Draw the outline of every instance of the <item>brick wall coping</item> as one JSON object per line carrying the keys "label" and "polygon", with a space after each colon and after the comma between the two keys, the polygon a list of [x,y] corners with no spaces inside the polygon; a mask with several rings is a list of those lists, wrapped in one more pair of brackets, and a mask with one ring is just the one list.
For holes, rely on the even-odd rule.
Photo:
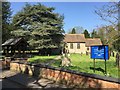
{"label": "brick wall coping", "polygon": [[24,64],[37,67],[49,69],[60,71],[66,72],[69,73],[83,76],[93,78],[102,80],[116,83],[120,84],[120,79],[115,78],[111,77],[103,76],[95,74],[86,73],[84,72],[80,72],[73,70],[69,70],[62,67],[60,68],[54,67],[47,65],[41,64],[37,64],[27,63],[21,62],[17,62],[13,61],[15,62],[12,61],[12,63],[15,63]]}

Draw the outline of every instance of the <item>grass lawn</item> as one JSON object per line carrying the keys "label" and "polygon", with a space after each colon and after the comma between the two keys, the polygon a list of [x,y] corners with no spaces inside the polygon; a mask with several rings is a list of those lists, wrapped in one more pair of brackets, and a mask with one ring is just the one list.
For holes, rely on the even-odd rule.
{"label": "grass lawn", "polygon": [[53,55],[55,56],[35,56],[31,58],[28,59],[28,62],[35,63],[46,63],[50,61],[55,59],[57,56]]}
{"label": "grass lawn", "polygon": [[[71,70],[73,70],[81,72],[91,73],[96,74],[100,75],[105,76],[104,69],[105,71],[105,65],[104,60],[96,59],[95,64],[95,73],[94,72],[93,59],[91,59],[89,55],[84,55],[83,53],[82,57],[80,54],[72,54],[68,57],[71,59],[72,66],[67,67],[63,67]],[[47,63],[51,61],[51,60],[55,60],[54,62],[49,65],[56,67],[62,67],[60,66],[61,64],[61,59],[56,60],[54,59],[58,56],[57,55],[55,56],[35,56],[33,57],[28,59],[28,62],[35,63]],[[111,59],[107,60],[106,64],[107,62],[107,75],[108,77],[112,77],[119,78],[118,71],[118,69],[115,65],[115,57],[111,57],[109,58]]]}
{"label": "grass lawn", "polygon": [[[80,72],[84,72],[89,73],[97,74],[100,75],[105,76],[104,69],[105,71],[105,65],[104,60],[96,59],[95,62],[95,67],[96,65],[95,69],[96,67],[95,73],[94,73],[93,68],[94,70],[93,62],[93,58],[92,60],[88,54],[88,56],[86,55],[82,55],[82,56],[79,54],[72,54],[68,57],[71,59],[72,66],[68,67],[64,67],[71,70],[76,70]],[[106,64],[107,62],[107,76],[112,77],[119,78],[118,73],[118,69],[115,65],[115,57],[111,57],[109,58],[111,59],[107,60]],[[56,62],[52,64],[52,66],[59,67],[60,67],[61,61],[59,60],[57,61]]]}

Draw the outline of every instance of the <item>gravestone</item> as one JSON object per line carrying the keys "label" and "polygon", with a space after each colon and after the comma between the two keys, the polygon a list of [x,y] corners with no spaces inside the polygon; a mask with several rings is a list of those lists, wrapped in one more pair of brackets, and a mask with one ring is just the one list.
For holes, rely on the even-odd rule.
{"label": "gravestone", "polygon": [[90,55],[89,54],[86,50],[86,55]]}
{"label": "gravestone", "polygon": [[80,55],[82,56],[83,54],[81,51]]}
{"label": "gravestone", "polygon": [[61,66],[71,66],[71,61],[68,57],[64,57],[62,60]]}
{"label": "gravestone", "polygon": [[115,55],[114,51],[109,52],[112,54],[110,54],[113,58]]}
{"label": "gravestone", "polygon": [[119,68],[120,66],[120,56],[118,52],[116,55],[116,64]]}

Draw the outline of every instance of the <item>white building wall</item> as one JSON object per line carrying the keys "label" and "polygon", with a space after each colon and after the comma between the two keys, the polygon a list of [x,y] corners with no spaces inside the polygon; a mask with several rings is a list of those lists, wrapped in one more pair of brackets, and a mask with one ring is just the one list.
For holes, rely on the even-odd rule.
{"label": "white building wall", "polygon": [[86,48],[85,43],[80,43],[80,49],[77,49],[77,43],[73,43],[73,49],[70,48],[70,43],[67,43],[68,49],[70,54],[71,53],[81,53],[85,54],[87,50],[87,46]]}

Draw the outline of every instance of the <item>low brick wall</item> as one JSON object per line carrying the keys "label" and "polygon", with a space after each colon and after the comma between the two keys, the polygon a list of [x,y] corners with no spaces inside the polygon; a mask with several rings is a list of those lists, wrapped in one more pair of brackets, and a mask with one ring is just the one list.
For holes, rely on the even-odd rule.
{"label": "low brick wall", "polygon": [[42,77],[45,78],[56,81],[56,83],[62,83],[72,87],[87,88],[116,88],[116,89],[120,88],[120,81],[114,78],[106,77],[101,76],[93,74],[82,73],[69,70],[67,70],[59,68],[54,68],[49,66],[39,65],[28,64],[16,62],[11,62],[10,65],[10,69],[14,71],[18,71],[19,72],[28,74],[32,76]]}

